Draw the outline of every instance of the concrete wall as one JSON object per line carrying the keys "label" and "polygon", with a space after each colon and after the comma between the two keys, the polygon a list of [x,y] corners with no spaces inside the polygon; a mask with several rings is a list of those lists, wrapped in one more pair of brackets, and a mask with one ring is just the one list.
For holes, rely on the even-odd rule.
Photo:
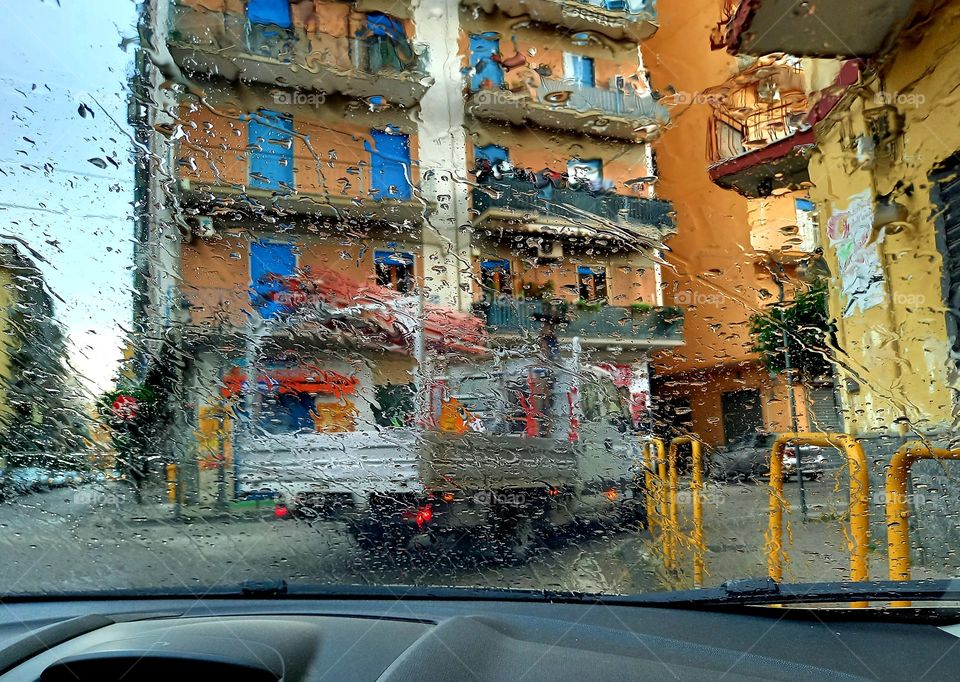
{"label": "concrete wall", "polygon": [[[899,49],[878,76],[847,96],[852,99],[816,128],[818,148],[811,161],[810,172],[820,216],[821,239],[835,279],[829,306],[838,323],[838,342],[847,355],[844,377],[857,380],[859,392],[841,391],[850,426],[858,433],[889,430],[896,419],[904,417],[920,431],[950,426],[955,418],[955,362],[950,359],[937,224],[939,210],[932,200],[930,175],[937,165],[960,148],[955,87],[960,67],[960,7],[954,2],[933,22],[928,22],[923,35],[898,40]],[[828,244],[827,223],[833,211],[847,209],[852,196],[865,190],[874,197],[889,194],[908,211],[907,221],[887,231],[877,243],[883,272],[883,302],[862,312],[855,310],[844,313],[849,302],[840,292],[836,251]],[[903,123],[903,133],[897,137],[892,158],[881,157],[873,164],[859,162],[853,152],[856,138],[867,133],[864,111],[877,110],[883,103],[893,107]]]}

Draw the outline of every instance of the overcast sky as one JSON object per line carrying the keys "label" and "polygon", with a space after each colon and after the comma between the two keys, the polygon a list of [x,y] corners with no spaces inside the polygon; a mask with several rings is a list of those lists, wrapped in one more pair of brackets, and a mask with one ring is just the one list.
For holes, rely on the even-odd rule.
{"label": "overcast sky", "polygon": [[[135,3],[131,0],[0,0],[0,111],[4,117],[0,145],[0,235],[12,235],[27,241],[47,262],[39,262],[50,288],[60,299],[55,312],[71,339],[71,360],[92,389],[101,390],[109,385],[124,341],[120,327],[129,328],[132,273],[132,182],[131,145],[126,120],[127,77],[131,70],[133,47],[121,48],[121,39],[135,37]],[[95,115],[79,116],[80,102],[91,108]]]}

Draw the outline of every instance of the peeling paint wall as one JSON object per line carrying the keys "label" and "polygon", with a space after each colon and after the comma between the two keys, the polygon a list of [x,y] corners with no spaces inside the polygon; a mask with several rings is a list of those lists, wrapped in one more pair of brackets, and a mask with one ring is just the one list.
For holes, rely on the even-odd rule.
{"label": "peeling paint wall", "polygon": [[[952,3],[935,22],[928,22],[921,34],[901,36],[896,50],[880,73],[852,89],[830,117],[816,126],[818,149],[810,161],[811,193],[818,203],[821,237],[836,285],[837,251],[828,244],[827,223],[833,211],[846,209],[853,195],[867,190],[873,198],[888,194],[907,210],[907,220],[876,234],[883,276],[883,302],[866,310],[845,312],[851,302],[832,286],[830,308],[839,325],[838,343],[846,355],[842,396],[849,425],[858,433],[891,430],[896,419],[905,417],[919,432],[951,427],[954,419],[956,362],[949,357],[943,277],[943,260],[938,243],[938,208],[933,200],[930,176],[943,161],[960,149],[960,130],[957,126],[958,96],[956,89],[960,62],[960,4]],[[902,131],[872,159],[856,152],[857,138],[868,135],[868,119],[880,116],[884,107],[902,122]]]}

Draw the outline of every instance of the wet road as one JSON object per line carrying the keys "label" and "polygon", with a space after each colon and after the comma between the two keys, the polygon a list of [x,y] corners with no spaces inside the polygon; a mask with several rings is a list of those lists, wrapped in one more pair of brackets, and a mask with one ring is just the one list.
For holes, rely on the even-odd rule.
{"label": "wet road", "polygon": [[0,506],[0,573],[3,577],[3,593],[156,587],[196,589],[201,586],[256,580],[285,579],[292,582],[324,584],[435,585],[531,588],[586,591],[625,592],[659,589],[645,533],[591,529],[578,538],[563,539],[544,548],[524,565],[504,565],[437,550],[402,551],[360,549],[339,522],[273,518],[269,515],[239,519],[197,519],[189,523],[147,518],[119,485],[110,483],[32,493]]}

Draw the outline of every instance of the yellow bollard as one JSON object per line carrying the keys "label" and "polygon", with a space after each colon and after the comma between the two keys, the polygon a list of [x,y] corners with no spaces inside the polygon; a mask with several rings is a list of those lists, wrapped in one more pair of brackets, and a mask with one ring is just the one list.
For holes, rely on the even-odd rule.
{"label": "yellow bollard", "polygon": [[[696,588],[702,587],[705,567],[705,549],[703,527],[702,493],[703,487],[703,471],[702,448],[700,441],[691,437],[679,437],[672,440],[670,444],[671,460],[673,468],[672,476],[676,474],[676,462],[678,445],[687,443],[691,444],[692,452],[692,473],[691,484],[693,515],[693,526],[692,537],[694,572],[694,584]],[[676,486],[674,480],[673,501],[674,524],[676,522]]]}
{"label": "yellow bollard", "polygon": [[656,523],[656,492],[655,488],[656,484],[654,469],[654,463],[651,450],[655,443],[649,441],[643,443],[644,463],[645,508],[647,520],[648,529],[653,533]]}
{"label": "yellow bollard", "polygon": [[783,487],[782,464],[783,451],[787,443],[839,447],[846,457],[850,482],[850,539],[848,547],[850,553],[851,581],[869,581],[869,570],[867,557],[869,536],[869,477],[866,457],[862,447],[856,439],[844,433],[785,433],[778,436],[771,449],[769,511],[767,542],[768,576],[778,582],[782,580]]}
{"label": "yellow bollard", "polygon": [[178,494],[177,473],[177,465],[172,463],[166,465],[167,502],[172,503],[176,503]]}
{"label": "yellow bollard", "polygon": [[[645,453],[647,468],[645,483],[647,487],[646,508],[648,516],[648,523],[652,533],[655,528],[659,530],[660,537],[656,540],[662,547],[664,554],[664,564],[667,569],[672,568],[672,559],[671,548],[669,544],[668,503],[665,484],[667,477],[666,448],[664,443],[660,438],[648,438],[645,447]],[[651,448],[656,449],[656,459],[652,462],[651,453]],[[656,475],[654,471],[654,464],[656,464]]]}
{"label": "yellow bollard", "polygon": [[[909,503],[906,487],[913,464],[919,459],[960,459],[960,450],[952,450],[930,447],[922,442],[916,441],[902,446],[894,455],[887,470],[885,486],[889,573],[890,580],[911,580],[909,525]],[[910,601],[892,601],[891,606],[910,606]]]}

